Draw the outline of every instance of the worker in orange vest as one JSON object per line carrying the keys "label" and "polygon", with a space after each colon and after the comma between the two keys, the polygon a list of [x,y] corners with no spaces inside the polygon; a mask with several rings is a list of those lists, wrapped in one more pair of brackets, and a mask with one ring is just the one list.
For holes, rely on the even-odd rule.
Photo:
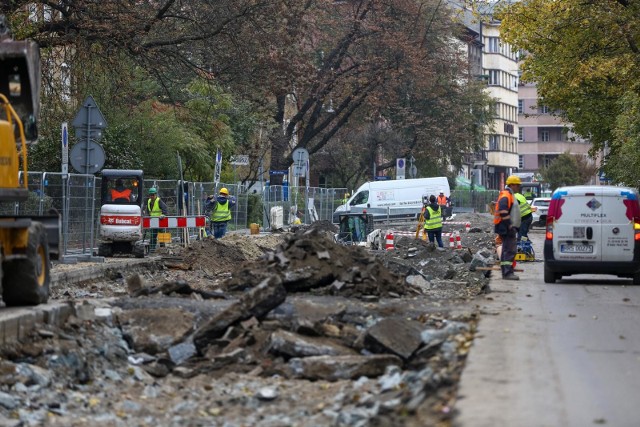
{"label": "worker in orange vest", "polygon": [[521,188],[521,181],[519,177],[512,175],[507,178],[505,189],[500,192],[496,205],[494,217],[494,226],[496,234],[498,234],[502,241],[502,250],[500,256],[500,263],[503,280],[519,280],[518,276],[514,274],[513,267],[513,261],[517,252],[517,245],[516,238],[521,219],[519,204],[515,198],[514,194],[519,192]]}
{"label": "worker in orange vest", "polygon": [[122,180],[120,178],[116,180],[115,187],[111,189],[111,200],[115,202],[130,202],[131,198],[131,189],[125,188]]}
{"label": "worker in orange vest", "polygon": [[437,204],[439,205],[441,214],[443,218],[443,219],[448,217],[451,216],[449,210],[450,203],[450,199],[444,194],[444,190],[441,189],[437,198]]}

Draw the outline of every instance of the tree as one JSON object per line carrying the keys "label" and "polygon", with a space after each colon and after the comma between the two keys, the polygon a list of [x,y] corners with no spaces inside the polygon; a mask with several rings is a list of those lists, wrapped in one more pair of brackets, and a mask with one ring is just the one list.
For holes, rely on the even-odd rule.
{"label": "tree", "polygon": [[[638,131],[638,126],[628,126],[626,119],[631,118],[633,124],[638,122],[637,116],[631,117],[624,108],[640,94],[640,2],[624,0],[590,1],[568,0],[564,1],[546,0],[530,0],[506,5],[499,16],[502,21],[501,32],[503,38],[517,48],[528,52],[523,64],[523,80],[536,82],[541,99],[565,120],[572,123],[577,134],[593,142],[592,154],[602,150],[606,144],[614,150],[612,159],[625,161],[629,159],[616,153],[633,153],[633,146],[626,147],[638,138],[628,133]],[[636,185],[640,176],[640,169],[619,168],[610,160],[605,167],[609,176],[619,182]]]}
{"label": "tree", "polygon": [[[32,37],[43,47],[45,62],[51,65],[47,86],[54,89],[59,75],[53,67],[69,64],[73,72],[66,99],[78,103],[91,89],[103,111],[123,111],[123,120],[139,111],[137,107],[152,99],[160,105],[175,105],[172,113],[184,120],[190,118],[196,130],[180,130],[171,124],[175,138],[205,138],[201,130],[211,128],[206,103],[190,98],[194,94],[183,89],[198,77],[210,79],[233,98],[238,111],[254,113],[252,120],[218,120],[218,130],[229,126],[234,145],[252,150],[252,162],[262,158],[266,152],[263,131],[272,131],[269,136],[271,169],[283,169],[291,165],[291,141],[315,155],[344,128],[375,122],[379,117],[391,121],[393,132],[401,136],[397,144],[389,148],[381,168],[390,167],[395,158],[411,152],[439,159],[441,165],[458,164],[462,153],[476,143],[483,112],[480,86],[470,85],[462,55],[451,41],[454,35],[448,13],[440,0],[356,0],[345,2],[329,0],[222,0],[215,2],[205,0],[149,2],[75,0],[43,1],[11,3],[0,6],[10,16],[19,38]],[[197,174],[208,173],[197,152],[186,150],[184,156]],[[28,11],[38,14],[41,20],[26,19]],[[181,115],[187,108],[196,108],[192,116]],[[140,137],[164,137],[154,131]],[[168,116],[161,122],[169,127]],[[350,123],[357,116],[361,123]]]}
{"label": "tree", "polygon": [[560,186],[580,185],[587,184],[595,172],[595,166],[588,164],[583,156],[579,156],[573,155],[569,152],[565,152],[552,161],[549,166],[541,169],[540,172],[544,181],[548,183],[553,191]]}

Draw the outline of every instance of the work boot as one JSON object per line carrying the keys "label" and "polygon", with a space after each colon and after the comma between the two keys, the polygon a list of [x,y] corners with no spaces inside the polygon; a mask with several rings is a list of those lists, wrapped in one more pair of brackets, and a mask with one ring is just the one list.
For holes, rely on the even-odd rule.
{"label": "work boot", "polygon": [[504,281],[505,280],[510,280],[515,281],[519,280],[519,276],[516,275],[512,273],[510,274],[508,274],[502,277]]}

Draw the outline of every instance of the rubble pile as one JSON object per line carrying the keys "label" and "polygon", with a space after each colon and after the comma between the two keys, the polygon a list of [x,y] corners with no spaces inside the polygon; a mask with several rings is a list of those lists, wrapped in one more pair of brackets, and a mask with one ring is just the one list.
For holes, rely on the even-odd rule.
{"label": "rubble pile", "polygon": [[17,345],[0,347],[0,425],[36,425],[71,426],[88,424],[117,426],[140,425],[250,425],[273,426],[447,425],[450,421],[456,386],[472,341],[478,314],[473,298],[487,290],[486,273],[474,269],[494,263],[491,217],[468,214],[473,226],[468,232],[460,225],[463,250],[439,249],[425,241],[408,238],[396,238],[394,251],[375,251],[333,243],[331,223],[300,227],[296,233],[280,233],[269,236],[229,235],[222,239],[198,241],[164,261],[168,268],[126,273],[98,285],[100,289],[115,288],[114,299],[96,298],[73,302],[74,316],[63,328],[39,329]]}
{"label": "rubble pile", "polygon": [[223,288],[232,291],[241,291],[252,287],[271,276],[276,275],[280,278],[287,292],[313,291],[317,294],[328,294],[352,297],[375,296],[397,296],[418,292],[405,284],[403,278],[392,273],[377,261],[376,257],[361,247],[336,245],[327,234],[316,228],[310,228],[287,236],[284,243],[258,260],[250,263],[244,263],[231,279],[222,284]]}

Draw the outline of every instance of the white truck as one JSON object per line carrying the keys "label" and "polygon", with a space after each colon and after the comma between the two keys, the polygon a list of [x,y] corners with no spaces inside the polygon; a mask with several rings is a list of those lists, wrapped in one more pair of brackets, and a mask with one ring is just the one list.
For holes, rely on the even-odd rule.
{"label": "white truck", "polygon": [[368,182],[360,186],[348,200],[346,204],[338,206],[333,215],[334,222],[338,222],[340,213],[361,213],[365,210],[367,214],[372,214],[375,219],[387,218],[392,219],[418,219],[423,206],[423,197],[433,195],[437,196],[441,190],[446,196],[450,198],[450,188],[446,177],[425,178],[398,180],[376,181]]}

